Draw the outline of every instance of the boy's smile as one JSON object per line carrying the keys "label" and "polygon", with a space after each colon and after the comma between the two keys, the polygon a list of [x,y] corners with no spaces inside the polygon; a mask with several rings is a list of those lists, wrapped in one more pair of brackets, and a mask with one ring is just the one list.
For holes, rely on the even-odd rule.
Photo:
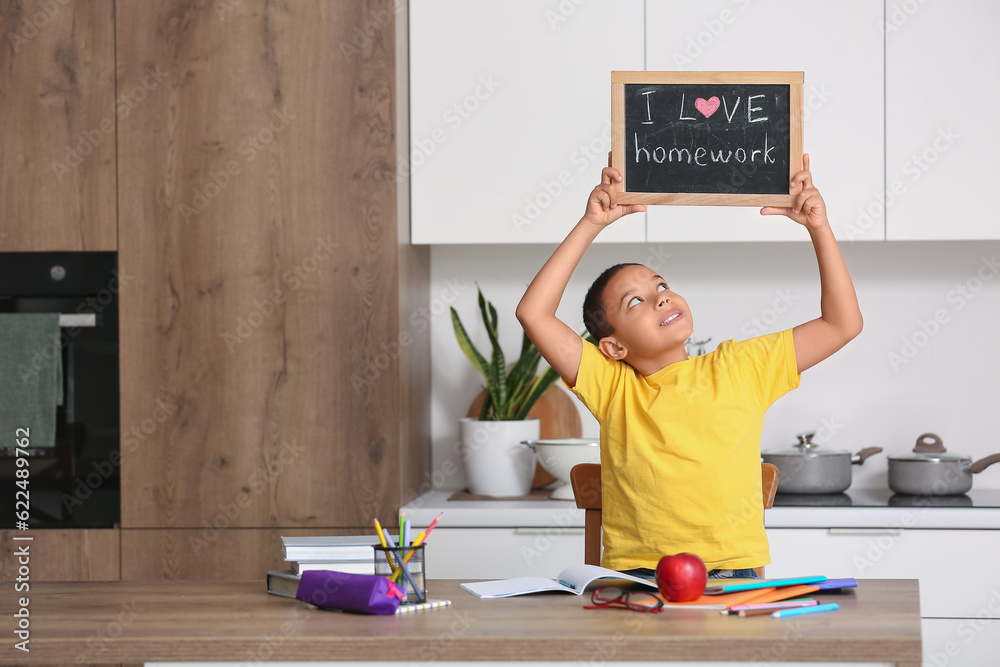
{"label": "boy's smile", "polygon": [[683,344],[691,335],[694,326],[686,300],[670,290],[665,280],[648,267],[634,265],[624,267],[607,284],[604,295],[605,311],[608,320],[615,332],[601,341],[602,352],[610,358],[624,360],[645,375],[650,375],[670,364],[687,359]]}
{"label": "boy's smile", "polygon": [[659,326],[667,326],[673,324],[676,320],[682,316],[682,312],[678,309],[674,309],[668,310],[665,317]]}

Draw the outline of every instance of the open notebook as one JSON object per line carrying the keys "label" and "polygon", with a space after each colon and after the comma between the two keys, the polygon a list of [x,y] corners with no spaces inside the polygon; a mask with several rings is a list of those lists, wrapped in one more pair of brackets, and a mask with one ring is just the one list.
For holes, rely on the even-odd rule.
{"label": "open notebook", "polygon": [[556,580],[539,577],[523,577],[510,579],[465,583],[460,584],[461,588],[480,598],[500,598],[549,591],[566,592],[581,595],[589,584],[599,579],[605,578],[630,581],[645,585],[655,590],[656,586],[655,582],[626,574],[596,565],[578,564],[567,568],[561,572]]}

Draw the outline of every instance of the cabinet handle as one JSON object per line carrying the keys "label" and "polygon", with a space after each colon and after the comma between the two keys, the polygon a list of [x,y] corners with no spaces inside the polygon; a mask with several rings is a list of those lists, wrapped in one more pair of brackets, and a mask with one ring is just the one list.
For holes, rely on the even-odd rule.
{"label": "cabinet handle", "polygon": [[881,535],[898,536],[903,533],[903,528],[828,528],[828,535],[857,536],[883,536]]}
{"label": "cabinet handle", "polygon": [[517,535],[537,535],[541,534],[548,535],[556,534],[565,535],[584,535],[585,528],[577,528],[573,527],[569,528],[553,527],[531,527],[529,528],[516,528],[514,532]]}

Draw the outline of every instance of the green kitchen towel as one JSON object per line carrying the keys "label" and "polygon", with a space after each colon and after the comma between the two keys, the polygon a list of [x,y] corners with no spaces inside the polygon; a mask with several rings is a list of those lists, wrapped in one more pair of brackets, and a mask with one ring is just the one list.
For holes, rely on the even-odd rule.
{"label": "green kitchen towel", "polygon": [[0,313],[0,448],[14,447],[16,429],[28,429],[30,447],[55,447],[56,407],[62,404],[62,348],[58,313]]}

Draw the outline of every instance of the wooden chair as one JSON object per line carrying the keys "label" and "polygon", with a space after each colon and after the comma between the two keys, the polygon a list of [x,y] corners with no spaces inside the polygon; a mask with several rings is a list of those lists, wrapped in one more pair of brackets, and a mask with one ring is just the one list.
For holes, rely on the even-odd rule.
{"label": "wooden chair", "polygon": [[[577,465],[572,468],[570,477],[577,507],[585,510],[585,563],[599,565],[602,545],[601,535],[602,523],[602,489],[600,464],[587,463]],[[779,471],[773,464],[761,463],[762,477],[763,507],[767,509],[772,507],[777,487]],[[758,575],[763,576],[763,568],[756,568]]]}

